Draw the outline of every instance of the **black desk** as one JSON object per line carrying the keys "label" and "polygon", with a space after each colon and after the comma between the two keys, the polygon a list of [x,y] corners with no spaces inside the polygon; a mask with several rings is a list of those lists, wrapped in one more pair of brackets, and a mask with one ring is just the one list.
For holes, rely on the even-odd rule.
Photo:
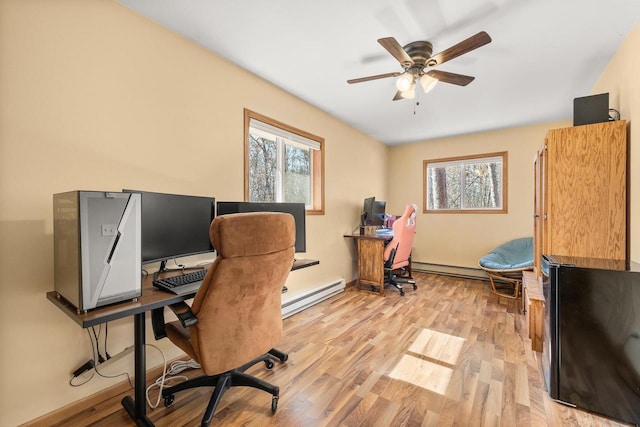
{"label": "black desk", "polygon": [[[142,279],[142,295],[135,301],[127,301],[78,313],[77,308],[61,297],[54,291],[47,292],[47,298],[52,302],[80,326],[86,328],[130,316],[134,316],[134,398],[127,396],[123,398],[121,403],[132,419],[140,426],[153,426],[152,422],[146,415],[146,352],[145,312],[163,307],[195,297],[195,293],[183,296],[179,296],[159,290],[152,285],[152,275],[148,275]],[[295,261],[291,271],[319,264],[319,260],[300,259]],[[162,274],[167,276],[181,274],[178,272],[171,272]]]}
{"label": "black desk", "polygon": [[294,271],[299,269],[308,267],[319,264],[319,260],[307,259],[295,259],[293,265],[290,271]]}

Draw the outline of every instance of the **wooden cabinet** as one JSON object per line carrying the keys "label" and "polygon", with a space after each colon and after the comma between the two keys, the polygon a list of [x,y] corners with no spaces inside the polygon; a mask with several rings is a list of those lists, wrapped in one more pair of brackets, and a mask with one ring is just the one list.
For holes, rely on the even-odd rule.
{"label": "wooden cabinet", "polygon": [[536,269],[540,273],[540,255],[547,254],[627,260],[628,256],[627,229],[627,124],[625,120],[550,130],[541,149],[537,153],[534,170],[535,180],[534,213],[534,261]]}

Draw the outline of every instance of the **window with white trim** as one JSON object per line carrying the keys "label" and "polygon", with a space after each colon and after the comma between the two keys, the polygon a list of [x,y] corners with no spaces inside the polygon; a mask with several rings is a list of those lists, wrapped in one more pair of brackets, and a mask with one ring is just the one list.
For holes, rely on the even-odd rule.
{"label": "window with white trim", "polygon": [[458,213],[462,212],[475,213],[507,213],[507,152],[499,152],[479,155],[423,161],[424,183],[424,197],[423,212],[428,213]]}
{"label": "window with white trim", "polygon": [[310,213],[323,211],[323,163],[323,139],[245,109],[245,200],[257,202],[303,202]]}

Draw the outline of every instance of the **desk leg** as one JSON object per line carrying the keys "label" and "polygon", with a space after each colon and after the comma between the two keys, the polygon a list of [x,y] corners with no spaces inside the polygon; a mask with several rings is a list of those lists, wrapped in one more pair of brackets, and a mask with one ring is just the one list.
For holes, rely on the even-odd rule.
{"label": "desk leg", "polygon": [[134,335],[135,363],[134,369],[135,381],[134,400],[129,396],[124,397],[121,402],[123,406],[131,418],[135,421],[137,426],[153,426],[152,421],[146,417],[146,365],[145,342],[145,312],[134,315]]}

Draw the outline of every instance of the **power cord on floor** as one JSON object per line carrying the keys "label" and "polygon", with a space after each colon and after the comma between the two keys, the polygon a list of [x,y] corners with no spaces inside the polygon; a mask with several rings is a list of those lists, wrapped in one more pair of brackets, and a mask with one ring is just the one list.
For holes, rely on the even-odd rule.
{"label": "power cord on floor", "polygon": [[[162,389],[170,383],[176,382],[178,379],[180,382],[188,380],[188,377],[180,375],[175,375],[187,369],[196,369],[200,368],[200,365],[192,359],[188,361],[175,361],[171,363],[169,369],[167,369],[167,362],[164,354],[156,345],[146,344],[156,349],[161,355],[163,359],[163,374],[153,383],[146,388],[146,400],[150,408],[154,409],[158,407],[162,396]],[[149,392],[156,387],[158,388],[158,395],[155,404],[152,403],[149,397]]]}
{"label": "power cord on floor", "polygon": [[[154,409],[159,405],[162,394],[162,390],[168,383],[178,381],[186,381],[188,377],[176,374],[188,369],[199,369],[200,365],[192,359],[187,361],[181,360],[175,361],[171,363],[168,370],[166,358],[161,349],[151,343],[145,345],[155,349],[159,352],[163,360],[163,374],[153,383],[146,390],[146,399],[149,406]],[[126,376],[129,386],[134,389],[129,373],[125,371],[119,374],[112,375],[108,375],[100,371],[99,365],[105,361],[104,357],[100,354],[99,345],[99,338],[101,334],[101,329],[96,333],[95,329],[87,330],[92,351],[92,358],[73,373],[69,381],[69,385],[73,387],[79,387],[89,382],[96,374],[101,377],[106,378],[116,378],[122,376]],[[150,390],[156,387],[159,387],[158,396],[155,404],[152,404],[149,397]],[[80,383],[74,383],[75,379],[80,378],[83,374],[90,370],[94,370],[87,379]],[[111,358],[106,350],[106,337],[107,333],[105,328],[105,352],[107,360]]]}

